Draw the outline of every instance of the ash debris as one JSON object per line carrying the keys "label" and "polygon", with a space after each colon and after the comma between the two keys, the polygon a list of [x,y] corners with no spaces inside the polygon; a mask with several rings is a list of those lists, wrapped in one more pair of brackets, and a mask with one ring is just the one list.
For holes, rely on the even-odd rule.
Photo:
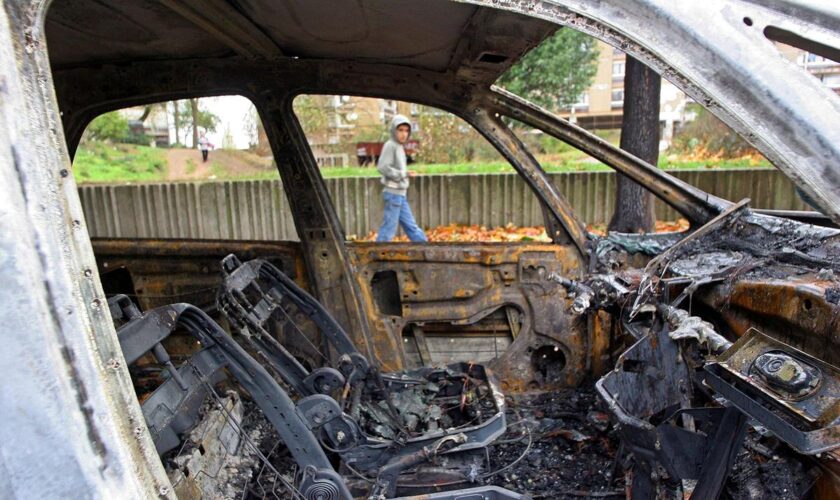
{"label": "ash debris", "polygon": [[818,467],[806,458],[795,454],[772,437],[766,438],[754,431],[749,434],[728,478],[724,492],[724,496],[733,500],[760,500],[768,498],[783,500],[796,500],[809,497],[810,492],[820,474]]}
{"label": "ash debris", "polygon": [[[618,435],[592,386],[533,395],[508,398],[511,431],[500,443],[491,449],[490,459],[493,470],[502,468],[522,457],[517,463],[489,479],[489,483],[541,499],[606,498],[628,498],[632,476],[632,457],[622,452]],[[722,497],[731,500],[762,500],[767,498],[789,500],[807,498],[820,472],[816,466],[771,436],[765,436],[755,430],[751,430],[729,476]],[[528,435],[520,427],[528,427],[533,443],[527,453]],[[630,470],[624,471],[625,465],[630,465]]]}
{"label": "ash debris", "polygon": [[[491,467],[495,470],[505,467],[521,456],[521,460],[491,479],[492,484],[530,495],[534,498],[619,498],[624,496],[624,476],[614,477],[615,460],[619,449],[619,440],[592,387],[583,387],[529,396],[509,397],[508,416],[512,435],[493,448],[490,454]],[[530,450],[523,455],[529,443],[529,431],[532,442]]]}
{"label": "ash debris", "polygon": [[[630,458],[621,454],[619,437],[592,385],[552,392],[507,397],[509,432],[488,450],[489,474],[480,482],[500,486],[539,499],[626,498],[633,471],[625,473],[622,467]],[[294,498],[287,485],[292,482],[297,470],[296,464],[274,429],[252,401],[240,399],[236,393],[230,392],[222,400],[228,412],[221,411],[218,401],[209,396],[203,408],[201,424],[192,431],[183,448],[165,458],[164,462],[179,498],[228,499]],[[726,484],[723,498],[741,500],[806,498],[818,475],[817,469],[774,439],[753,431],[749,435]]]}
{"label": "ash debris", "polygon": [[229,391],[224,398],[217,399],[210,394],[202,405],[200,422],[189,434],[181,447],[162,459],[177,496],[182,499],[241,499],[292,498],[288,485],[292,483],[295,473],[296,465],[274,429],[256,405],[248,400],[242,400],[237,392]]}
{"label": "ash debris", "polygon": [[236,496],[228,498],[244,499],[285,498],[292,498],[290,486],[294,480],[297,470],[297,465],[274,428],[253,402],[247,401],[246,405],[247,417],[243,424],[243,430],[249,437],[253,445],[244,447],[243,452],[247,455],[248,469],[240,468],[241,475],[234,490],[238,492]]}

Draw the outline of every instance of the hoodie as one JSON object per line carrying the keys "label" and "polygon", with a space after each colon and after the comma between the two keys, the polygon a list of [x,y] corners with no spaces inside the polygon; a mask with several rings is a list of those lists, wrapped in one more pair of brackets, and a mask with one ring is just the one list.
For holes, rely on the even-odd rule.
{"label": "hoodie", "polygon": [[393,194],[405,196],[409,185],[406,155],[402,144],[397,141],[396,134],[398,126],[405,124],[411,127],[410,121],[404,115],[396,115],[393,119],[390,126],[390,138],[384,145],[377,163],[377,168],[381,175],[381,181],[384,187],[383,190]]}

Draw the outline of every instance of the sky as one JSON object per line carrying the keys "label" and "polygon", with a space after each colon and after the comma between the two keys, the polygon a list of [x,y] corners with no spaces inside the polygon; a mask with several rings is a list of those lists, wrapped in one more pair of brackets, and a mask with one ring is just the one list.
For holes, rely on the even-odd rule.
{"label": "sky", "polygon": [[205,97],[199,100],[199,106],[211,112],[220,118],[220,122],[215,132],[208,133],[207,137],[216,148],[222,148],[224,134],[226,129],[230,131],[237,149],[245,149],[249,147],[249,139],[246,129],[247,118],[249,111],[254,106],[248,99],[240,96]]}

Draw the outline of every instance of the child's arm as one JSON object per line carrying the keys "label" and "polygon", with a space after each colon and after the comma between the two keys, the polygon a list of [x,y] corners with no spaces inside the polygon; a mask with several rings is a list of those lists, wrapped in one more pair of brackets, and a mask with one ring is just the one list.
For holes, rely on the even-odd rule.
{"label": "child's arm", "polygon": [[394,145],[390,142],[386,142],[383,148],[377,163],[377,168],[381,175],[390,180],[398,182],[404,179],[408,174],[395,165],[396,163],[396,153]]}

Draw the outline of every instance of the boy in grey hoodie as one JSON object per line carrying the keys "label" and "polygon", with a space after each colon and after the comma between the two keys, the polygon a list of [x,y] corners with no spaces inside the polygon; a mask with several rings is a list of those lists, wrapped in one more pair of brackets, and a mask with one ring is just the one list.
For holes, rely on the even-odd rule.
{"label": "boy in grey hoodie", "polygon": [[414,173],[408,171],[405,151],[403,145],[407,142],[411,132],[411,126],[409,121],[404,115],[396,115],[393,119],[390,126],[390,138],[384,145],[377,164],[378,170],[382,176],[384,208],[383,221],[378,232],[377,241],[382,242],[391,241],[396,233],[398,224],[402,226],[410,240],[424,242],[428,239],[423,231],[416,223],[406,197],[407,189],[409,185],[409,178]]}

